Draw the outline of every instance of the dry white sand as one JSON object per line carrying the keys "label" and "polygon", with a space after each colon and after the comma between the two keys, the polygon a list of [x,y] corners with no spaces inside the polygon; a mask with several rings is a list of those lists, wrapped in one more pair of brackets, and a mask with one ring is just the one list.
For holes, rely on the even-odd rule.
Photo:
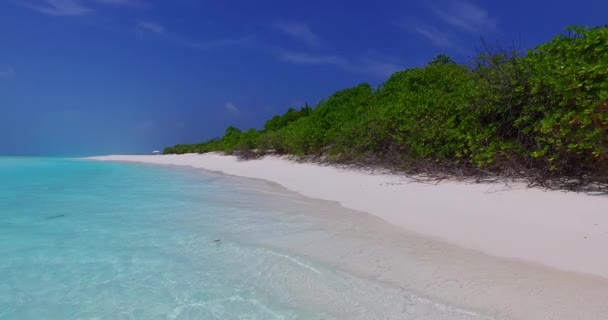
{"label": "dry white sand", "polygon": [[[429,295],[481,310],[491,310],[500,319],[608,319],[608,197],[528,188],[522,184],[470,184],[459,182],[444,182],[436,185],[420,183],[408,177],[386,174],[373,174],[350,169],[295,162],[279,157],[267,157],[257,160],[241,161],[234,157],[216,154],[190,155],[160,156],[108,156],[91,158],[97,160],[188,166],[244,177],[269,180],[308,197],[339,202],[344,207],[370,213],[412,234],[404,242],[415,243],[419,237],[438,240],[455,246],[451,247],[431,242],[420,249],[406,249],[408,253],[419,250],[422,255],[415,259],[394,255],[395,250],[379,247],[385,240],[378,241],[371,260],[391,266],[391,272],[384,272],[378,279],[416,290]],[[373,266],[343,261],[353,270],[363,273],[373,270]],[[311,250],[310,256],[328,255],[331,250]],[[399,236],[390,237],[393,246]]]}

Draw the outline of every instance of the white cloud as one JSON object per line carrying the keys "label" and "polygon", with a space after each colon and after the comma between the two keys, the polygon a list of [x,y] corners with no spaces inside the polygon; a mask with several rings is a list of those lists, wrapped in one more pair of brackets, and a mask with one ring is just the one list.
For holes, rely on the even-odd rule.
{"label": "white cloud", "polygon": [[145,2],[138,0],[95,0],[96,2],[107,5],[112,5],[125,6],[123,5],[132,6],[141,5]]}
{"label": "white cloud", "polygon": [[8,68],[4,70],[0,70],[0,79],[11,79],[15,77],[16,75],[16,74],[15,70],[11,67]]}
{"label": "white cloud", "polygon": [[150,21],[139,21],[135,27],[135,31],[141,36],[148,34],[152,34],[163,38],[168,41],[178,45],[192,48],[207,49],[229,46],[234,46],[245,45],[253,41],[254,37],[252,36],[248,36],[237,38],[229,38],[217,39],[206,41],[201,41],[193,40],[168,30],[162,25],[158,23]]}
{"label": "white cloud", "polygon": [[192,41],[185,39],[181,39],[181,43],[189,47],[207,49],[220,47],[231,46],[236,46],[245,45],[250,43],[254,40],[254,36],[245,36],[238,38],[229,38],[219,39],[207,41]]}
{"label": "white cloud", "polygon": [[[375,77],[386,77],[403,68],[400,64],[391,62],[386,59],[361,56],[355,59],[350,59],[341,55],[321,54],[315,54],[307,52],[283,50],[278,49],[275,53],[277,57],[280,61],[297,64],[321,66],[322,65],[331,66],[353,73],[361,73],[371,75]],[[311,46],[317,46],[321,43],[320,39],[306,24],[289,22],[276,22],[273,26],[278,30],[294,38],[302,41]]]}
{"label": "white cloud", "polygon": [[231,102],[227,102],[224,107],[226,110],[227,111],[234,116],[239,116],[241,113],[240,109],[234,104]]}
{"label": "white cloud", "polygon": [[470,34],[478,35],[484,33],[495,32],[497,25],[497,21],[489,15],[488,11],[479,6],[464,0],[438,0],[426,6],[436,18],[437,24],[431,25],[427,22],[422,22],[414,17],[410,17],[409,21],[395,23],[395,25],[406,31],[418,34],[424,37],[435,46],[441,48],[450,48],[450,50],[455,50],[461,54],[470,54],[470,51],[462,48],[459,43],[459,39]]}
{"label": "white cloud", "polygon": [[338,56],[326,55],[316,55],[307,53],[297,52],[281,52],[279,55],[279,59],[283,61],[295,63],[299,64],[318,65],[333,65],[345,67],[350,64],[347,59]]}
{"label": "white cloud", "polygon": [[363,57],[353,60],[344,57],[333,55],[317,55],[300,52],[292,52],[284,51],[279,53],[278,58],[282,61],[298,64],[313,65],[330,65],[352,73],[359,73],[371,75],[375,77],[382,78],[390,76],[393,73],[404,68],[400,64],[392,62],[387,59],[381,59],[369,57]]}
{"label": "white cloud", "polygon": [[29,0],[28,2],[22,1],[23,5],[26,7],[44,14],[56,16],[80,16],[92,13],[95,10],[91,7],[84,4],[87,3],[91,4],[96,3],[103,5],[126,6],[136,6],[145,4],[143,0],[91,0],[87,1],[79,0]]}
{"label": "white cloud", "polygon": [[378,78],[387,78],[396,72],[404,69],[404,66],[401,64],[389,61],[375,59],[373,58],[363,58],[352,64],[352,71],[356,73],[363,73],[371,75]]}
{"label": "white cloud", "polygon": [[453,46],[453,44],[446,34],[432,27],[428,27],[420,25],[413,26],[413,31],[425,37],[435,45],[439,47],[449,47]]}
{"label": "white cloud", "polygon": [[496,28],[497,21],[490,17],[488,12],[484,9],[474,4],[460,1],[455,1],[453,2],[445,3],[440,7],[435,5],[431,7],[432,11],[442,20],[446,23],[465,31],[472,33],[476,33],[492,31]]}
{"label": "white cloud", "polygon": [[282,22],[276,22],[273,26],[278,30],[287,35],[294,38],[302,41],[312,46],[317,46],[320,44],[320,40],[318,36],[312,31],[308,25],[302,23]]}
{"label": "white cloud", "polygon": [[46,0],[35,4],[29,3],[25,4],[26,7],[44,14],[58,16],[78,16],[87,14],[93,11],[92,9],[87,7],[83,5],[81,1],[77,0]]}
{"label": "white cloud", "polygon": [[136,27],[138,31],[149,32],[159,35],[166,35],[166,31],[164,27],[158,23],[146,21],[139,21]]}

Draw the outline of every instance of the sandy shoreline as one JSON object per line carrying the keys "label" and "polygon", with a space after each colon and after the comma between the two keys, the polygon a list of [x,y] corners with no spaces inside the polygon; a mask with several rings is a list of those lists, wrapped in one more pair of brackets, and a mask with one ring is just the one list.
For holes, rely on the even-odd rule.
{"label": "sandy shoreline", "polygon": [[447,182],[436,185],[417,183],[406,177],[386,174],[371,174],[333,167],[296,163],[280,157],[267,157],[259,160],[239,161],[236,157],[213,154],[199,155],[139,156],[108,156],[91,158],[97,160],[139,162],[143,163],[188,166],[244,177],[262,179],[277,183],[291,190],[312,198],[340,202],[344,207],[373,214],[401,228],[463,247],[481,251],[492,256],[518,259],[564,270],[590,274],[608,278],[608,256],[605,252],[608,241],[608,197],[527,188],[523,185],[487,184],[466,184],[458,182]]}
{"label": "sandy shoreline", "polygon": [[[284,158],[268,157],[259,160],[239,161],[235,157],[208,154],[204,155],[140,156],[111,156],[90,158],[95,160],[132,162],[167,165],[189,166],[236,176],[270,181],[306,197],[333,201],[312,209],[310,214],[340,221],[327,221],[332,237],[320,239],[312,236],[294,235],[280,239],[257,237],[250,239],[267,247],[288,250],[298,255],[317,260],[351,274],[399,288],[470,310],[494,319],[541,319],[568,320],[572,319],[601,320],[608,312],[608,257],[605,253],[605,245],[608,241],[608,201],[606,197],[526,188],[522,185],[445,183],[434,185],[419,183],[402,176],[367,173],[333,167],[296,163]],[[343,211],[344,207],[372,214],[355,214]]]}

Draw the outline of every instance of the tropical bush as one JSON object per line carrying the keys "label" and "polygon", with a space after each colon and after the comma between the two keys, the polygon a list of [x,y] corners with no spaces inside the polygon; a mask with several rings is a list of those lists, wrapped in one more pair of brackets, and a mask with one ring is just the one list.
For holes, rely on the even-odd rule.
{"label": "tropical bush", "polygon": [[596,180],[604,180],[608,167],[608,27],[571,27],[550,41],[526,52],[509,51],[480,53],[470,65],[456,64],[449,56],[439,55],[425,66],[397,72],[375,90],[368,83],[338,91],[312,108],[306,105],[300,109],[291,109],[268,120],[261,131],[252,129],[243,132],[230,126],[221,138],[193,145],[178,145],[164,149],[166,153],[174,153],[246,150],[257,149],[262,153],[268,150],[296,155],[325,156],[330,160],[348,162],[367,162],[371,159],[382,164],[410,170],[425,163],[436,170],[443,168],[477,168],[498,173],[515,172],[532,172],[536,175],[590,177]]}
{"label": "tropical bush", "polygon": [[518,89],[526,92],[521,114],[514,123],[527,138],[527,142],[532,143],[526,146],[531,157],[541,160],[553,170],[570,170],[605,164],[608,149],[608,27],[588,29],[580,27],[568,28],[568,34],[561,35],[529,52],[523,59],[530,70],[530,76],[526,87]]}

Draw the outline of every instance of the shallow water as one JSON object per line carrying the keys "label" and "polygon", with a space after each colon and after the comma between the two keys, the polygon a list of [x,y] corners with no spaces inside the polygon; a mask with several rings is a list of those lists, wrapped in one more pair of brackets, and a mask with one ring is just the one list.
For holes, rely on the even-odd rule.
{"label": "shallow water", "polygon": [[371,223],[363,214],[346,210],[332,203],[309,200],[265,182],[225,176],[192,169],[61,159],[0,158],[0,319],[431,319],[489,319],[474,312],[432,300],[383,280],[381,273],[371,277],[348,267],[345,259],[318,259],[323,255],[339,254],[383,265],[381,261],[359,250],[375,233],[361,222]]}

